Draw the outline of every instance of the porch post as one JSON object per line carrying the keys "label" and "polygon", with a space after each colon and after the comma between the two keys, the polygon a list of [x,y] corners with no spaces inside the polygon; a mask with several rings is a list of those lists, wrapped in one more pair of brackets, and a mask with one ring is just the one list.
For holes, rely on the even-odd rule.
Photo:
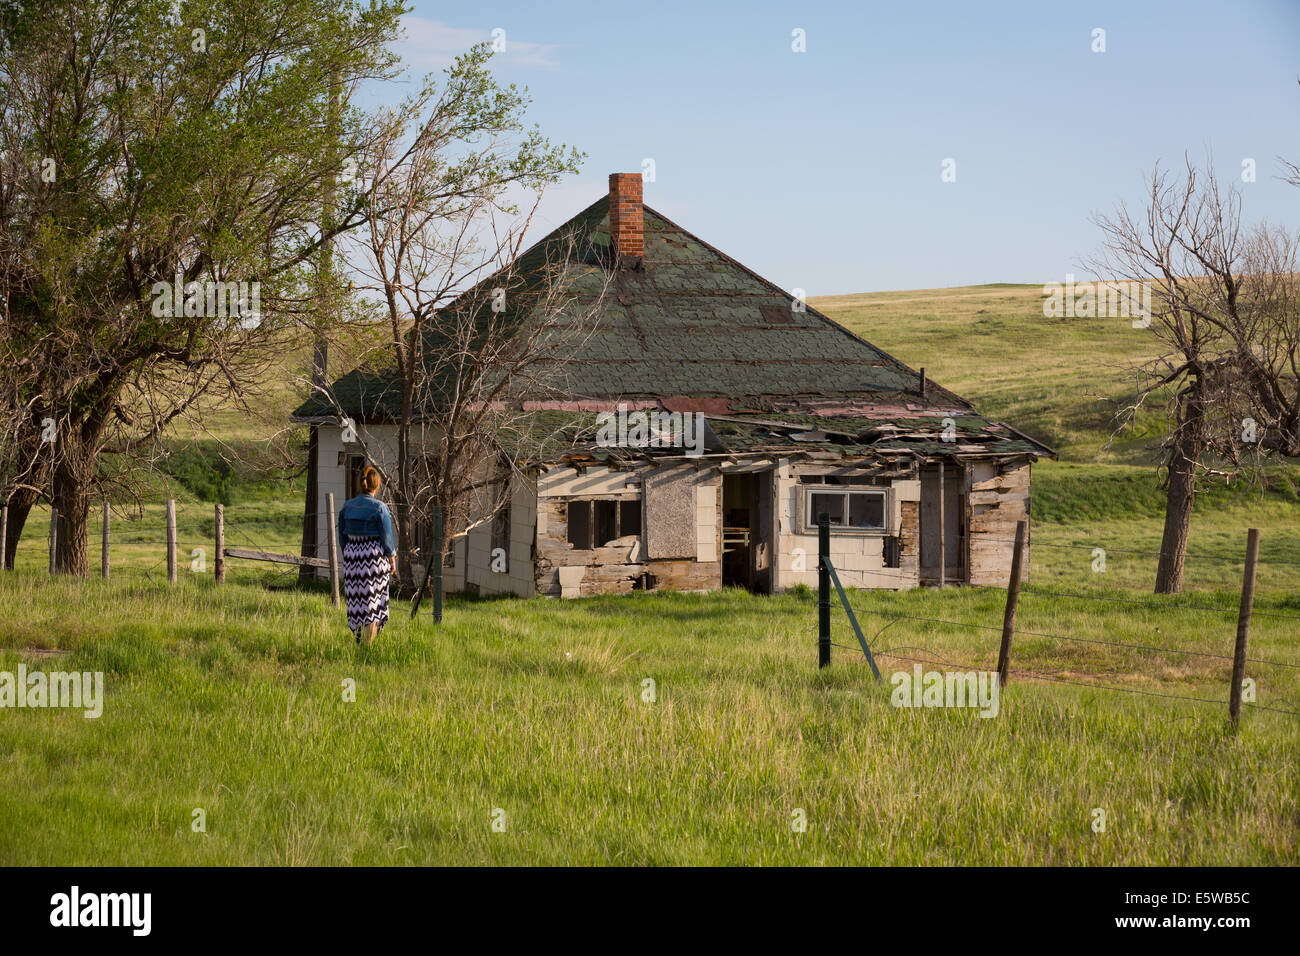
{"label": "porch post", "polygon": [[938,545],[939,581],[940,588],[946,587],[946,559],[945,548],[946,526],[945,487],[944,481],[945,463],[941,459],[938,468],[939,472],[938,481],[939,540]]}

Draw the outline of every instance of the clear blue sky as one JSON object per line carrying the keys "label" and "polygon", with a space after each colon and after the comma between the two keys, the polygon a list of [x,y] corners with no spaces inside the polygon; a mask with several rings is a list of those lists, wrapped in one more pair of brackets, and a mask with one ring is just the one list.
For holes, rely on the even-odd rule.
{"label": "clear blue sky", "polygon": [[[1143,171],[1212,153],[1221,178],[1239,181],[1244,157],[1257,160],[1257,181],[1242,185],[1245,216],[1300,229],[1300,190],[1278,182],[1278,156],[1300,159],[1300,0],[1128,0],[1124,2],[714,2],[580,3],[557,0],[441,2],[414,0],[402,53],[420,71],[442,67],[459,48],[504,29],[507,49],[493,60],[501,79],[528,86],[534,99],[531,115],[547,135],[588,153],[583,173],[552,192],[543,208],[546,226],[556,226],[603,194],[611,171],[638,171],[645,157],[655,159],[656,181],[646,185],[646,202],[773,281],[814,295],[1008,281],[1061,281],[1098,247],[1099,235],[1088,219],[1121,199],[1140,203]],[[791,52],[792,30],[805,30],[807,52]],[[956,183],[941,182],[941,163],[956,160]],[[1105,29],[1106,53],[1092,52],[1094,28]]]}

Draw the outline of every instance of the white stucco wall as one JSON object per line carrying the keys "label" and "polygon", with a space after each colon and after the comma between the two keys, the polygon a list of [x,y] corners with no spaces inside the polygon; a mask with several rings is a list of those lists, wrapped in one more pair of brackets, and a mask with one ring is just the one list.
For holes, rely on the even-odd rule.
{"label": "white stucco wall", "polygon": [[510,498],[510,523],[504,570],[493,570],[492,533],[493,517],[486,518],[473,525],[466,533],[465,583],[475,587],[482,594],[513,594],[523,597],[531,597],[535,589],[534,564],[533,560],[537,515],[537,489],[535,481],[517,476],[512,483]]}
{"label": "white stucco wall", "polygon": [[[451,541],[456,566],[444,569],[444,591],[462,590],[467,582],[476,585],[482,594],[511,593],[527,597],[534,592],[534,579],[532,561],[536,519],[536,485],[532,481],[516,480],[511,488],[511,527],[506,572],[498,573],[491,570],[491,519],[482,520]],[[397,467],[397,431],[395,425],[361,425],[357,427],[357,442],[343,443],[341,427],[329,424],[318,425],[317,556],[326,557],[328,534],[327,494],[333,493],[335,515],[346,499],[347,456],[365,456],[388,475],[395,475]],[[392,507],[390,489],[386,482],[378,496]],[[417,562],[415,569],[417,577],[423,577],[424,565]],[[328,570],[316,569],[317,577],[328,577]]]}
{"label": "white stucco wall", "polygon": [[[391,425],[359,426],[357,430],[358,442],[345,444],[342,440],[342,429],[335,425],[323,424],[317,427],[318,443],[316,557],[326,557],[329,538],[327,496],[332,493],[334,497],[334,511],[336,515],[346,499],[346,456],[343,463],[338,462],[340,453],[345,451],[347,456],[368,455],[371,460],[378,463],[383,471],[390,474],[395,471],[397,462],[396,429]],[[391,505],[391,499],[387,486],[381,488],[379,497]],[[328,578],[328,569],[316,569],[317,577]]]}

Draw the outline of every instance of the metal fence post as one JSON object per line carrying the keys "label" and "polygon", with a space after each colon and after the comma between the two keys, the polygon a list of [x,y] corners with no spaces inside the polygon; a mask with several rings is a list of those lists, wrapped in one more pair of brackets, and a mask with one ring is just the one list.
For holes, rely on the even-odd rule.
{"label": "metal fence post", "polygon": [[443,514],[441,505],[434,505],[434,535],[432,560],[434,572],[434,603],[433,614],[435,624],[440,624],[442,619],[443,603]]}
{"label": "metal fence post", "polygon": [[829,515],[823,512],[818,518],[818,549],[819,553],[818,572],[818,652],[819,668],[827,667],[831,661],[830,616],[830,578],[828,569],[829,553]]}

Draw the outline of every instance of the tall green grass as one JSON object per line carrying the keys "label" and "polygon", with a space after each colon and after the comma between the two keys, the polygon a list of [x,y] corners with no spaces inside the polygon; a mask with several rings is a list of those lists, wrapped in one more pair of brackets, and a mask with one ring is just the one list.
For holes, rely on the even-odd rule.
{"label": "tall green grass", "polygon": [[[966,710],[896,710],[855,651],[837,647],[831,669],[816,669],[813,603],[797,597],[650,595],[577,601],[450,601],[443,627],[398,613],[373,650],[356,650],[326,597],[188,581],[181,584],[48,581],[21,572],[0,583],[0,615],[29,619],[66,657],[36,657],[8,630],[1,665],[107,671],[104,716],[33,710],[0,712],[0,862],[51,864],[587,864],[931,864],[1223,864],[1296,862],[1299,737],[1292,717],[1251,710],[1240,733],[1229,732],[1223,707],[1016,678],[992,720]],[[1223,692],[1218,670],[1058,647],[1026,639],[1016,646],[1019,669],[1057,673],[1105,672],[1106,682],[1191,695]],[[991,666],[996,636],[900,623],[878,639],[877,650]],[[996,621],[999,604],[990,592],[954,591],[905,597],[858,596],[863,619],[873,627],[892,610]],[[1071,629],[1085,613],[1104,625],[1115,612],[1053,607],[1036,623]],[[1295,684],[1269,685],[1261,698],[1296,693]],[[807,833],[790,828],[796,808],[807,813]],[[192,832],[195,808],[206,813],[206,833]],[[1092,831],[1096,807],[1106,812],[1106,832]],[[356,681],[356,702],[343,700],[344,681]],[[881,657],[887,674],[911,662]],[[851,640],[839,620],[836,641]]]}
{"label": "tall green grass", "polygon": [[[1298,862],[1300,719],[1249,706],[1237,734],[1227,724],[1226,699],[1245,527],[1263,526],[1265,547],[1250,656],[1299,664],[1300,539],[1295,505],[1282,499],[1207,505],[1199,517],[1186,595],[1160,599],[1149,593],[1160,522],[1138,507],[1097,512],[1087,483],[1046,468],[1035,493],[1059,495],[1034,526],[1031,581],[1022,594],[1011,684],[992,720],[966,710],[892,708],[889,683],[875,684],[840,609],[834,612],[833,666],[817,670],[813,595],[646,594],[579,601],[449,599],[444,625],[408,619],[403,601],[374,649],[356,649],[324,590],[293,590],[294,576],[236,560],[224,589],[183,563],[180,583],[170,587],[160,569],[161,511],[147,509],[109,582],[46,577],[39,548],[25,546],[19,572],[0,575],[0,668],[105,670],[108,696],[100,720],[49,710],[0,710],[0,862],[58,864],[610,863],[931,864],[1250,864]],[[852,602],[884,671],[994,667],[1005,592],[963,589],[853,593]],[[294,546],[293,503],[234,506],[228,521],[288,550]],[[1260,705],[1300,711],[1300,670],[1251,663]],[[181,507],[182,555],[210,535],[210,504]],[[1107,548],[1107,570],[1093,571],[1096,546]],[[794,810],[806,812],[808,832],[791,830]],[[192,831],[194,809],[206,811],[206,833]],[[1107,815],[1104,832],[1093,831],[1097,808]],[[356,701],[343,700],[346,680],[355,681]]]}

